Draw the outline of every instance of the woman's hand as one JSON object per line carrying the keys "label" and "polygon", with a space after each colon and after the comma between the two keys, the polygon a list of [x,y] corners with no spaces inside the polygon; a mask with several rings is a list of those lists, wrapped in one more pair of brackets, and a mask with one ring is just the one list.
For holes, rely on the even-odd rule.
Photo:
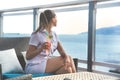
{"label": "woman's hand", "polygon": [[69,58],[67,57],[69,56],[65,57],[65,63],[64,61],[65,66],[65,70],[67,70],[70,66],[71,68],[71,63]]}
{"label": "woman's hand", "polygon": [[50,42],[46,42],[42,44],[42,49],[49,50],[50,50],[51,44]]}

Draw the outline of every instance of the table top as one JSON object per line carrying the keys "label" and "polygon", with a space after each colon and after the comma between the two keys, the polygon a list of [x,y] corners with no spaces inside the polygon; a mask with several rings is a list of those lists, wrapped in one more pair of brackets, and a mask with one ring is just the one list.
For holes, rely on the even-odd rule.
{"label": "table top", "polygon": [[[76,72],[78,73],[74,73],[64,74],[56,75],[41,77],[33,78],[32,80],[120,80],[120,78],[112,76],[102,74],[90,72]],[[66,78],[67,79],[65,79],[65,78]]]}

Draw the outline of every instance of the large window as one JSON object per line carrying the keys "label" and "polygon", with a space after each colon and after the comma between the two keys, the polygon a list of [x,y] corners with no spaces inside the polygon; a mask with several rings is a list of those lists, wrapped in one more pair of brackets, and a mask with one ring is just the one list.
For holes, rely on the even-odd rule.
{"label": "large window", "polygon": [[[88,37],[87,39],[88,35],[87,33],[88,31],[88,10],[81,10],[77,11],[73,11],[63,12],[58,12],[57,15],[57,26],[52,30],[55,30],[58,35],[59,39],[60,40],[63,47],[67,53],[69,55],[73,57],[74,58],[82,59],[83,60],[87,60],[87,43]],[[81,63],[80,62],[78,66],[80,67],[84,67],[85,68],[88,66],[86,65]],[[53,55],[58,55],[58,54],[57,50],[56,53]]]}
{"label": "large window", "polygon": [[120,62],[120,58],[119,60],[120,56],[120,14],[119,16],[120,12],[120,7],[111,7],[107,8],[103,8],[97,9],[97,14],[96,19],[97,17],[96,22],[97,22],[96,25],[96,49],[95,60],[101,62],[105,62],[109,63],[118,64],[119,66]]}
{"label": "large window", "polygon": [[33,31],[33,15],[31,14],[20,13],[18,12],[19,13],[14,13],[4,14],[3,23],[3,29],[4,37],[16,37],[25,36],[29,36]]}
{"label": "large window", "polygon": [[[52,1],[45,0],[41,2],[32,0],[28,2],[28,1],[23,0],[26,1],[22,3],[22,0],[16,0],[5,3],[4,0],[0,3],[0,16],[1,14],[0,21],[1,23],[0,28],[1,30],[0,35],[4,34],[3,35],[3,37],[19,37],[30,36],[30,35],[33,31],[33,29],[36,29],[38,24],[35,24],[40,20],[36,20],[37,16],[39,15],[35,14],[49,8],[55,10],[57,17],[57,26],[52,29],[57,33],[57,34],[60,41],[67,54],[73,57],[73,58],[77,58],[81,60],[86,60],[87,62],[87,58],[92,60],[95,60],[95,62],[93,61],[94,69],[97,70],[103,71],[103,72],[111,70],[110,68],[106,68],[105,66],[108,64],[112,65],[113,68],[115,64],[115,67],[120,65],[120,15],[120,1],[118,0],[112,0],[104,1],[97,0],[97,7],[96,4],[93,0],[90,3],[95,4],[95,6],[93,12],[94,14],[95,9],[97,9],[96,14],[97,15],[93,14],[94,15],[89,17],[88,10],[93,8],[92,4],[91,5],[89,9],[88,5],[90,0],[80,0],[80,4],[78,0],[68,0],[68,3],[64,0],[57,0],[59,1],[51,0]],[[92,56],[92,58],[88,58],[88,49],[87,51],[88,45],[88,26],[93,23],[88,24],[88,18],[92,19],[91,20],[96,18],[96,32],[94,37],[94,31],[90,36],[90,41],[94,40],[93,38],[95,37],[95,54],[90,52],[90,56]],[[80,63],[79,67],[85,67],[87,70],[87,64],[83,65],[84,64]],[[57,50],[54,55],[58,55],[58,54]],[[92,66],[92,62],[88,65]],[[94,47],[94,44],[92,44],[91,47]],[[86,3],[82,1],[87,1]],[[71,4],[73,3],[71,2],[77,2],[75,3]],[[104,66],[104,67],[100,67],[100,66]],[[92,52],[94,52],[93,49]],[[61,3],[64,2],[63,4]],[[9,2],[9,7],[8,5]],[[15,8],[17,9],[12,9]],[[94,21],[93,24],[94,26]]]}
{"label": "large window", "polygon": [[79,11],[74,11],[62,12],[58,12],[57,15],[57,23],[58,21],[57,27],[56,27],[52,30],[55,30],[56,31],[63,46],[68,55],[70,55],[74,58],[77,58],[87,60],[87,40],[88,24],[88,10],[81,10]]}

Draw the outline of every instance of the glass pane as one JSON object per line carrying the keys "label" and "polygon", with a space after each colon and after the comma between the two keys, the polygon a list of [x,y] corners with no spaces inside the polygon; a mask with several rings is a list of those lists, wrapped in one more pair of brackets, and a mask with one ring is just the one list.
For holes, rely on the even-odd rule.
{"label": "glass pane", "polygon": [[[120,14],[119,16],[120,12],[120,7],[112,7],[108,8],[105,8],[97,9],[97,15],[96,19],[97,17],[96,22],[97,20],[96,27],[96,49],[95,60],[100,62],[104,62],[116,64],[120,65],[120,58],[119,60],[120,56]],[[105,69],[104,67],[103,69]]]}
{"label": "glass pane", "polygon": [[52,30],[55,30],[58,35],[61,42],[63,46],[63,47],[67,53],[67,54],[72,56],[73,58],[77,58],[87,60],[87,33],[85,32],[88,32],[88,10],[82,10],[78,11],[74,11],[64,12],[59,12],[55,15],[57,15],[57,23],[58,21],[57,27],[56,27]]}
{"label": "glass pane", "polygon": [[18,37],[23,36],[28,36],[32,33],[33,29],[33,15],[29,15],[31,14],[27,15],[18,15],[4,16],[3,23],[3,27],[4,37],[14,37],[12,36],[16,37],[14,36]]}

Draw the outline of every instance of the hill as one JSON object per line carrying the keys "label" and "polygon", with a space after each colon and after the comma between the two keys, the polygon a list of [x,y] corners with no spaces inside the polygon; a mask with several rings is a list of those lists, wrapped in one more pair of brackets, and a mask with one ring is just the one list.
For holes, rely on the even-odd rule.
{"label": "hill", "polygon": [[[120,25],[116,25],[118,26],[114,26],[102,28],[96,29],[96,34],[109,35],[120,35]],[[89,32],[82,32],[84,33],[80,33],[80,35],[83,34],[81,35],[86,34]]]}
{"label": "hill", "polygon": [[120,35],[120,25],[116,26],[114,26],[105,28],[101,28],[96,30],[96,34],[100,34],[109,35]]}

